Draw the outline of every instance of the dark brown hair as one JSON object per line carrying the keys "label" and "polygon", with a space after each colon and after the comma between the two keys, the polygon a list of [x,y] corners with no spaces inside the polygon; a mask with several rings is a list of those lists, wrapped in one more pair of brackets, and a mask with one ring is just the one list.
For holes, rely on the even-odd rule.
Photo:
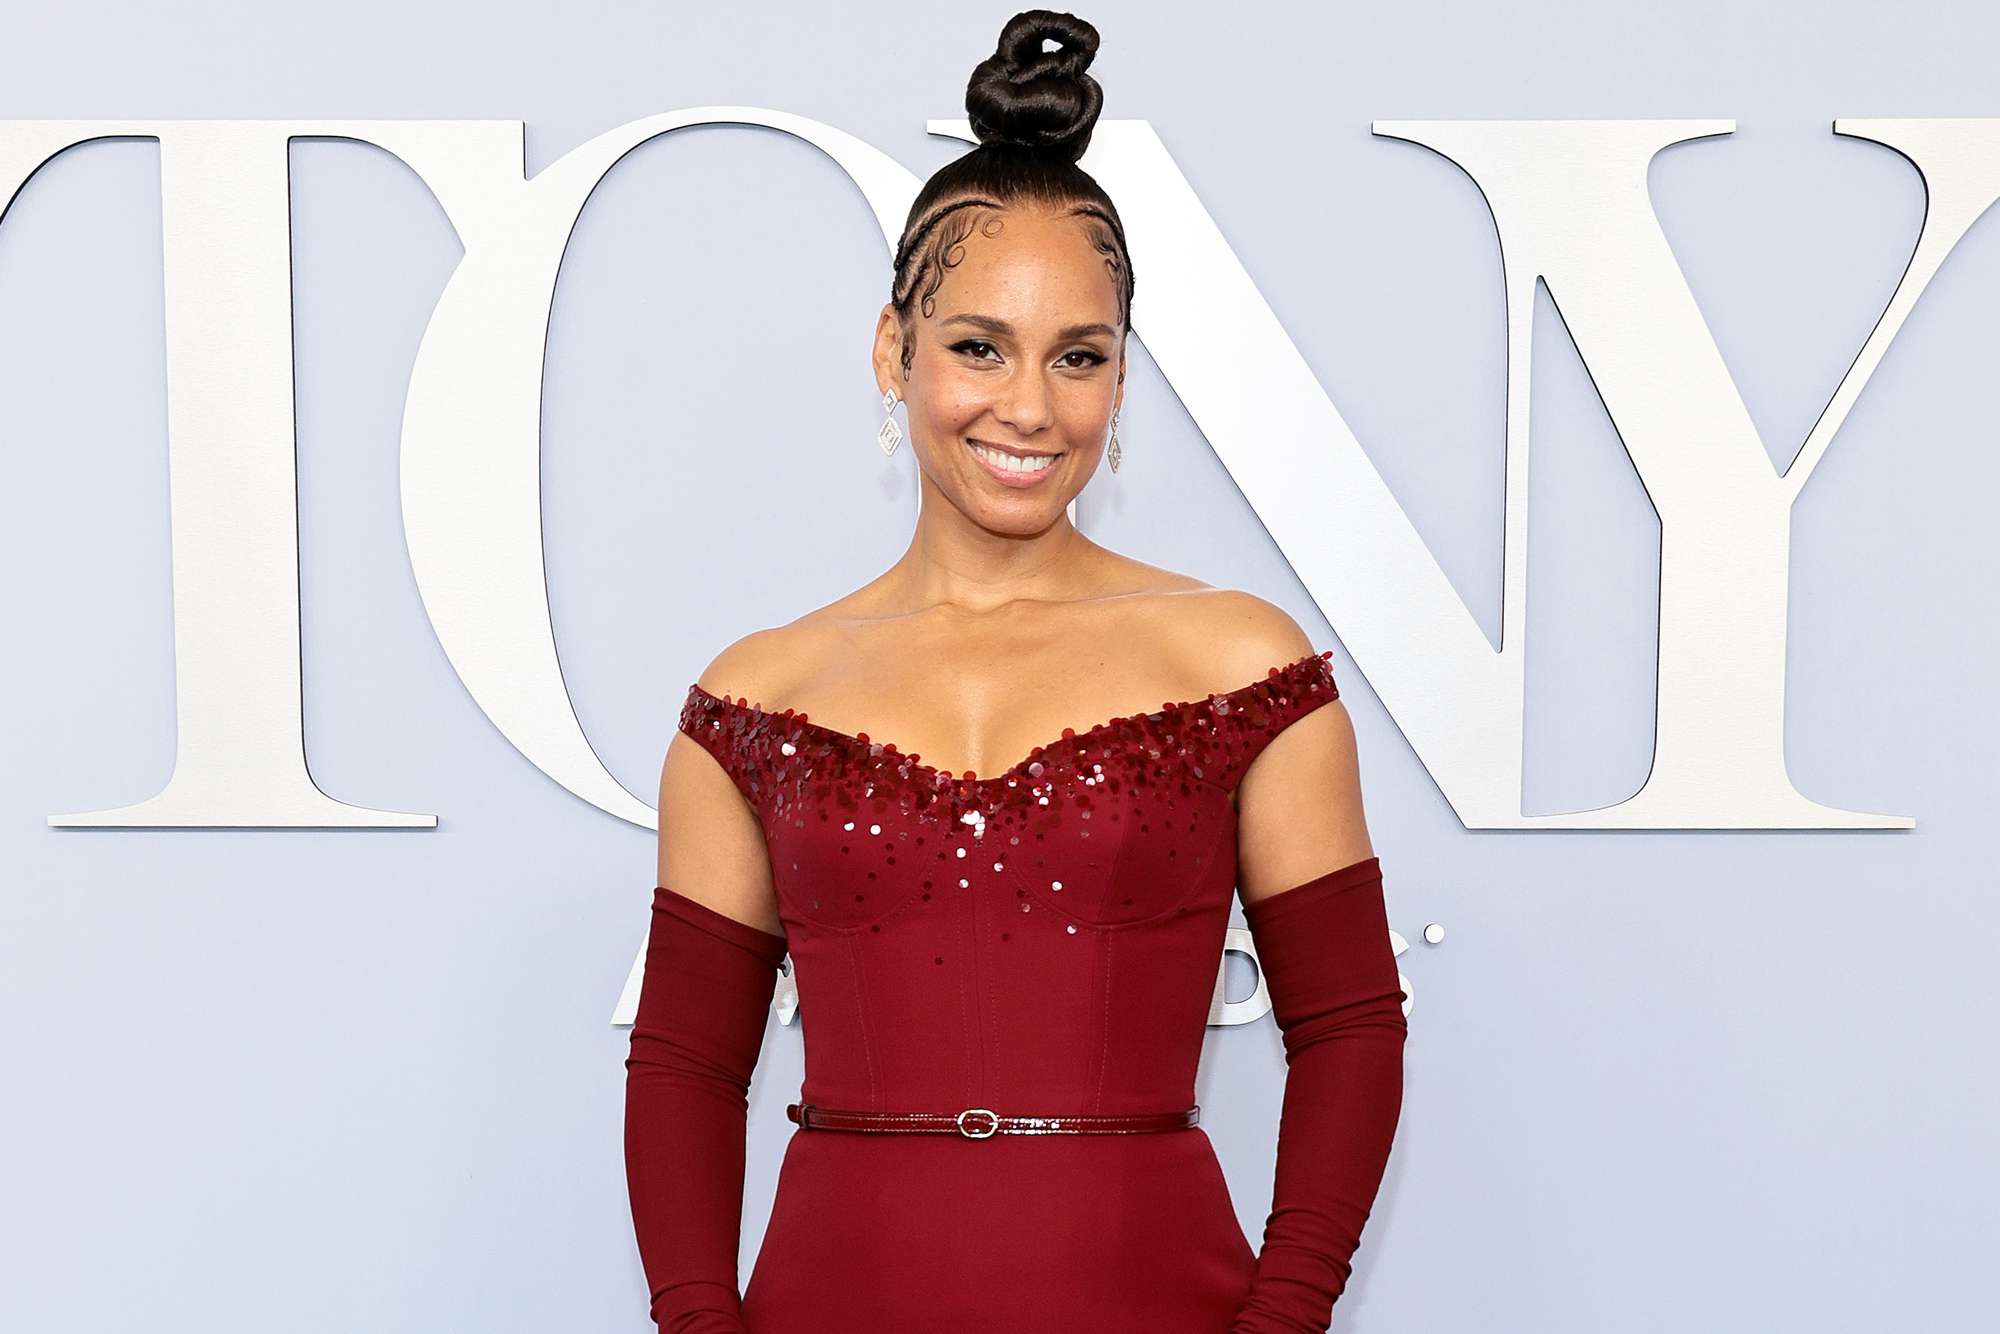
{"label": "dark brown hair", "polygon": [[[962,260],[962,243],[978,223],[981,212],[1020,203],[1062,210],[1082,219],[1118,290],[1121,326],[1129,328],[1133,275],[1123,227],[1115,206],[1096,180],[1076,164],[1087,148],[1102,105],[1102,86],[1086,72],[1098,48],[1098,31],[1089,23],[1069,13],[1030,9],[1016,15],[1003,27],[995,52],[976,67],[965,92],[969,123],[980,144],[933,173],[912,205],[895,256],[891,299],[903,329],[901,363],[907,376],[914,349],[915,311],[929,317],[946,271]],[[1057,42],[1056,50],[1043,51],[1044,40]]]}

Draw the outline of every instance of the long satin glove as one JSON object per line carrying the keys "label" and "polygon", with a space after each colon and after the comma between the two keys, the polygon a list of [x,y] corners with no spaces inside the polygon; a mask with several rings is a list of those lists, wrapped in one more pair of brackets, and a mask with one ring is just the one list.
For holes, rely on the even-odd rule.
{"label": "long satin glove", "polygon": [[1372,857],[1245,905],[1245,914],[1281,1032],[1287,1061],[1273,1197],[1252,1282],[1235,1315],[1229,1334],[1319,1334],[1329,1328],[1332,1307],[1345,1288],[1354,1253],[1382,1180],[1401,1110],[1406,1020],[1382,891],[1379,858]]}
{"label": "long satin glove", "polygon": [[786,945],[784,938],[737,921],[665,887],[656,887],[640,996],[626,1064],[625,1160],[636,1239],[650,1291],[650,1314],[666,1334],[746,1334],[737,1282],[747,1122],[747,1094]]}

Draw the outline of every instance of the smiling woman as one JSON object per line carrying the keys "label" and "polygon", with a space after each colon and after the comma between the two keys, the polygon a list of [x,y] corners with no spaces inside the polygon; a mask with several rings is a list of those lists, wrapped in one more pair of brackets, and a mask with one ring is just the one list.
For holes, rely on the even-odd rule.
{"label": "smiling woman", "polygon": [[[1003,530],[1046,529],[1047,507],[994,499],[992,488],[1075,494],[1108,446],[1114,471],[1120,460],[1115,425],[1122,399],[1134,275],[1118,209],[1093,179],[1074,164],[1087,147],[1101,104],[1101,88],[1085,71],[1094,56],[1096,31],[1072,16],[1018,16],[995,56],[976,71],[967,93],[968,112],[982,145],[934,174],[913,203],[896,254],[892,298],[878,317],[875,361],[886,402],[905,400],[924,482],[962,509],[981,511]],[[924,343],[944,355],[919,359]]]}
{"label": "smiling woman", "polygon": [[[1067,508],[1104,458],[1116,466],[1133,278],[1122,222],[1102,188],[1077,166],[1099,114],[1095,28],[1071,15],[1032,10],[1011,20],[966,92],[979,146],[933,176],[911,208],[871,350],[877,390],[892,414],[880,438],[894,456],[894,404],[905,403],[922,504],[910,545],[893,566],[843,598],[729,645],[688,689],[662,771],[653,924],[628,1066],[627,1157],[633,1216],[657,1322],[673,1331],[906,1334],[949,1329],[1234,1334],[1325,1329],[1383,1174],[1401,1103],[1402,1003],[1375,858],[1362,816],[1355,742],[1325,652],[1276,606],[1108,551],[1074,528]],[[1288,1061],[1277,1176],[1261,1252],[1250,1249],[1192,1095],[1233,897],[1256,937]],[[747,1102],[778,966],[788,952],[809,1043],[773,1212],[746,1287],[736,1287]]]}
{"label": "smiling woman", "polygon": [[[966,443],[1003,485],[1030,486],[1043,479],[1067,450],[1047,441],[1039,446],[1002,444],[968,435]],[[948,330],[955,326],[980,328],[1003,340],[1018,340],[1020,336],[1009,322],[994,317],[967,313],[950,315],[939,321],[940,328]],[[1086,339],[1119,339],[1119,330],[1102,323],[1073,324],[1057,332],[1055,343],[1067,344]],[[1110,356],[1089,343],[1062,354],[1056,364],[1068,366],[1073,358],[1082,358],[1069,368],[1081,372],[1107,364]],[[950,344],[951,352],[1004,365],[998,347],[984,338],[973,338]],[[1115,471],[1118,460],[1114,452],[1109,458]],[[1113,408],[1114,432],[1117,409]]]}
{"label": "smiling woman", "polygon": [[[884,401],[905,400],[924,487],[1000,531],[1039,532],[1048,528],[1046,495],[1027,505],[1007,492],[1072,492],[1093,472],[1122,403],[1129,266],[1122,258],[1122,231],[1107,203],[995,208],[978,195],[939,205],[916,226],[927,241],[906,250],[910,274],[877,320],[877,376],[890,382]],[[1098,319],[1075,320],[1079,308],[1103,312]],[[914,284],[928,271],[934,280],[921,294]],[[918,357],[926,344],[940,355]],[[967,244],[975,234],[990,244]]]}

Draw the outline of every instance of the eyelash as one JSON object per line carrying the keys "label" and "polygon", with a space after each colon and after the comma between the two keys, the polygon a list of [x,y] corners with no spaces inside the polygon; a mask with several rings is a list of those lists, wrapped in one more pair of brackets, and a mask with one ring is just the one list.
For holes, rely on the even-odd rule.
{"label": "eyelash", "polygon": [[[1064,357],[1080,355],[1091,358],[1087,365],[1070,368],[1079,370],[1088,369],[1093,366],[1105,364],[1106,358],[1088,349],[1074,349]],[[992,344],[988,340],[968,339],[951,345],[952,351],[963,351],[976,347],[992,348]]]}

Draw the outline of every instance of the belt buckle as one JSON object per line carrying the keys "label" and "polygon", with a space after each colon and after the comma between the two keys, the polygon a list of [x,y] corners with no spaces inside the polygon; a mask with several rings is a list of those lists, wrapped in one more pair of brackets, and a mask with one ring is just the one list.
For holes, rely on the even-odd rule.
{"label": "belt buckle", "polygon": [[[960,1133],[966,1138],[979,1139],[990,1137],[997,1132],[999,1125],[999,1118],[997,1113],[990,1109],[982,1108],[968,1108],[958,1113],[954,1118]],[[965,1118],[974,1115],[988,1118],[984,1130],[968,1129]]]}

